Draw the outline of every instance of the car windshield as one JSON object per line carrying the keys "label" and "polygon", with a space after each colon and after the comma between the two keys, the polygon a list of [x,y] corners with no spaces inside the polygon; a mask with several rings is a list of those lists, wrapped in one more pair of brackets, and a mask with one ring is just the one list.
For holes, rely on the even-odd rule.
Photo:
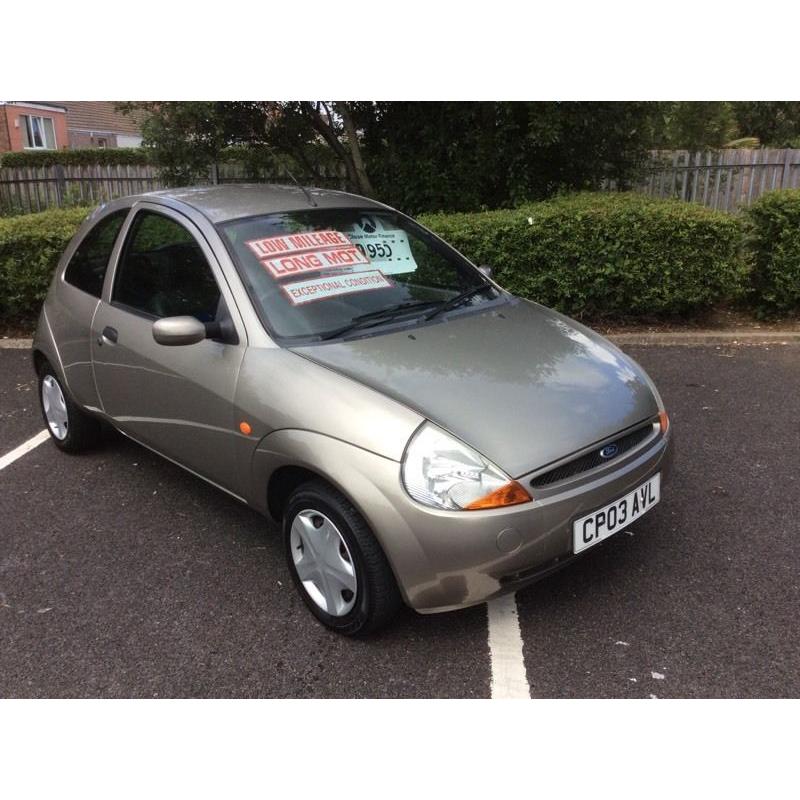
{"label": "car windshield", "polygon": [[452,306],[466,305],[485,303],[497,295],[480,273],[451,248],[418,225],[394,212],[352,209],[321,209],[280,213],[231,221],[220,226],[238,265],[253,300],[271,332],[282,338],[333,338],[391,321],[416,319],[438,308],[445,310]]}

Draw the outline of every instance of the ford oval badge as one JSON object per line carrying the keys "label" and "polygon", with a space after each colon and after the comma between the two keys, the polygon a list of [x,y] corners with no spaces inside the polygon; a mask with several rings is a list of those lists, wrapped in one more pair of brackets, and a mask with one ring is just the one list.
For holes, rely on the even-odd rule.
{"label": "ford oval badge", "polygon": [[619,450],[618,445],[612,443],[607,445],[600,450],[600,454],[601,458],[606,459],[612,458],[618,454]]}

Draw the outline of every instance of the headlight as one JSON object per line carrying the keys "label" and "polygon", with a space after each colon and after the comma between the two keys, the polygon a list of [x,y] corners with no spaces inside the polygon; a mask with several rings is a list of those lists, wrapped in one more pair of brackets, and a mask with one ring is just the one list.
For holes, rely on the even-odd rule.
{"label": "headlight", "polygon": [[512,480],[497,467],[471,448],[431,423],[427,421],[416,431],[407,448],[402,467],[402,479],[407,492],[417,501],[426,505],[449,510],[473,510],[494,508],[527,502],[533,499],[520,484]]}

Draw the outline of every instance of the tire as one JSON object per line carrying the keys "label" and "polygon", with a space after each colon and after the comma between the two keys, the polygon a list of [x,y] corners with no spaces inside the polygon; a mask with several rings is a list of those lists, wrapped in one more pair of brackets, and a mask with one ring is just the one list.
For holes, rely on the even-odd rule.
{"label": "tire", "polygon": [[[389,623],[403,603],[395,578],[384,553],[362,516],[342,494],[321,481],[312,481],[299,486],[289,498],[283,517],[283,531],[287,564],[293,580],[305,603],[317,619],[329,628],[343,635],[360,636],[375,632]],[[342,540],[334,553],[332,546],[335,542],[330,525]],[[349,583],[346,573],[348,561],[352,568],[355,585]],[[317,588],[320,584],[339,591],[328,591],[327,596]],[[325,562],[328,573],[324,575],[316,565]],[[323,539],[327,536],[330,543],[327,549]],[[330,594],[336,595],[331,606]],[[310,563],[305,557],[311,555]],[[305,585],[300,570],[306,579]]]}
{"label": "tire", "polygon": [[[101,434],[101,425],[99,421],[82,410],[70,397],[63,387],[61,380],[49,363],[44,361],[39,371],[39,399],[44,421],[51,438],[58,448],[67,453],[79,453],[90,449],[97,444]],[[55,408],[48,417],[48,407]]]}

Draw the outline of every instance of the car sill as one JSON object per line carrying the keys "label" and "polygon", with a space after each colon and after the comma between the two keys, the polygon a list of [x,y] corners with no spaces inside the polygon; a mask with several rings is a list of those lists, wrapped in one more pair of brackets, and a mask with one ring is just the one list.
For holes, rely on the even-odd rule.
{"label": "car sill", "polygon": [[178,461],[172,458],[167,456],[153,447],[145,443],[114,425],[112,420],[105,416],[105,419],[111,423],[115,429],[124,436],[132,441],[182,469],[232,497],[246,506],[251,507],[247,500],[221,485],[213,481]]}

